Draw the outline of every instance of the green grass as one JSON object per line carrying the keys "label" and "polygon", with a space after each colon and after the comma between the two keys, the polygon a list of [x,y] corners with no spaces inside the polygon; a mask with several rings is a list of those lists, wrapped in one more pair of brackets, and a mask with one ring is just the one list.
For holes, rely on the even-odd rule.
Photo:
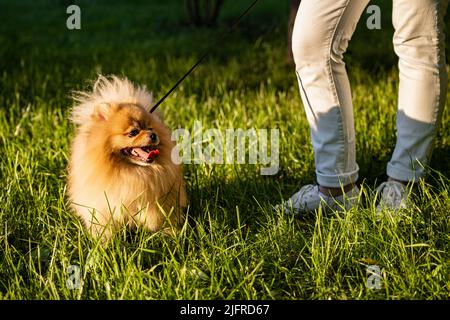
{"label": "green grass", "polygon": [[[70,143],[74,130],[68,119],[71,90],[85,89],[97,72],[125,75],[137,83],[146,84],[159,98],[244,8],[243,2],[227,1],[221,16],[219,29],[194,29],[184,23],[184,11],[179,1],[95,1],[79,1],[82,11],[82,31],[67,31],[64,1],[23,1],[15,3],[0,0],[0,66],[0,299],[441,299],[450,297],[450,108],[445,110],[431,166],[435,170],[419,187],[416,204],[402,219],[388,218],[376,221],[370,193],[385,177],[385,166],[395,145],[395,115],[398,80],[395,56],[391,50],[392,30],[388,8],[390,1],[373,1],[382,6],[383,30],[369,31],[362,20],[350,46],[347,59],[354,100],[357,147],[364,200],[361,207],[344,213],[318,213],[295,220],[271,209],[272,205],[291,195],[299,186],[314,181],[314,163],[307,122],[298,92],[293,66],[285,66],[288,1],[262,0],[246,19],[166,101],[160,108],[170,128],[192,128],[194,121],[201,120],[204,128],[278,128],[280,132],[280,172],[274,176],[261,176],[256,165],[185,165],[185,178],[190,201],[189,222],[174,239],[158,233],[121,231],[107,247],[98,246],[69,211],[66,196],[66,168]],[[69,290],[66,285],[68,265],[80,265],[82,277],[82,290]],[[378,265],[382,272],[382,289],[367,289],[368,264]]]}

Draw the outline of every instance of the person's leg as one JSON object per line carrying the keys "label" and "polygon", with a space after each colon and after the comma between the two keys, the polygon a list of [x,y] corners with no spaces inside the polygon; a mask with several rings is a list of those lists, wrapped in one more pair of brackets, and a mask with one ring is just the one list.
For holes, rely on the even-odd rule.
{"label": "person's leg", "polygon": [[436,130],[445,103],[447,84],[447,76],[445,56],[444,27],[443,20],[448,1],[432,0],[393,0],[393,21],[395,32],[393,41],[395,51],[399,58],[399,68],[400,76],[397,119],[397,142],[391,159],[387,166],[387,175],[396,181],[413,182],[425,176],[425,167],[429,162]]}
{"label": "person's leg", "polygon": [[[363,11],[369,0],[302,0],[296,17],[292,39],[292,48],[300,92],[311,131],[311,138],[315,156],[316,171],[318,186],[306,185],[282,205],[285,211],[292,213],[315,210],[324,202],[335,209],[336,200],[341,203],[343,207],[348,208],[354,205],[354,201],[346,201],[345,198],[354,199],[358,192],[358,188],[352,188],[358,177],[358,167],[355,157],[355,136],[352,101],[349,82],[343,60],[343,55]],[[344,191],[347,197],[341,196]]]}
{"label": "person's leg", "polygon": [[444,37],[444,25],[443,20],[449,0],[417,0],[413,1],[403,0],[393,0],[393,22],[395,30],[393,42],[395,51],[399,58],[399,69],[400,77],[397,119],[397,142],[391,159],[387,166],[388,181],[381,184],[377,191],[382,195],[376,211],[381,212],[384,208],[396,210],[409,207],[412,202],[410,197],[414,183],[426,175],[426,167],[430,161],[434,138],[445,103],[447,84]]}
{"label": "person's leg", "polygon": [[317,181],[320,186],[330,188],[341,188],[357,181],[358,175],[358,166],[355,159],[355,136],[352,101],[349,82],[343,60],[343,55],[360,17],[369,0],[303,0],[300,5],[295,22],[292,40],[292,46],[300,92],[311,131],[311,138],[315,155]]}

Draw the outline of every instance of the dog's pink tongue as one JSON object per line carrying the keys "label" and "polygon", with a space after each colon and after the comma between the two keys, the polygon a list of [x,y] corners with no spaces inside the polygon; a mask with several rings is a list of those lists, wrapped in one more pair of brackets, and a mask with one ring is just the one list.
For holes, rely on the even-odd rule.
{"label": "dog's pink tongue", "polygon": [[153,150],[150,151],[147,159],[152,159],[157,157],[158,155],[159,157],[160,151],[157,149]]}
{"label": "dog's pink tongue", "polygon": [[147,159],[152,159],[159,155],[160,151],[156,149],[154,150],[150,150],[150,152],[147,152],[141,148],[136,148],[134,149],[140,157],[149,160]]}

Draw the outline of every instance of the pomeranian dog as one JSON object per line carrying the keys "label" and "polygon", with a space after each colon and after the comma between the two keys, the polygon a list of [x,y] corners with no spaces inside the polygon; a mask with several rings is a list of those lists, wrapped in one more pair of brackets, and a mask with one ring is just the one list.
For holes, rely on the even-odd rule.
{"label": "pomeranian dog", "polygon": [[171,159],[172,150],[174,146],[169,129],[164,124],[158,114],[148,112],[152,105],[152,95],[143,87],[137,87],[125,78],[99,76],[94,84],[92,92],[76,92],[74,96],[76,103],[70,118],[77,127],[72,147],[68,170],[68,194],[71,206],[93,236],[105,240],[109,239],[117,229],[124,226],[135,227],[143,227],[153,232],[163,229],[169,233],[178,228],[184,221],[182,210],[186,205],[187,199],[183,181],[182,166],[174,163]]}

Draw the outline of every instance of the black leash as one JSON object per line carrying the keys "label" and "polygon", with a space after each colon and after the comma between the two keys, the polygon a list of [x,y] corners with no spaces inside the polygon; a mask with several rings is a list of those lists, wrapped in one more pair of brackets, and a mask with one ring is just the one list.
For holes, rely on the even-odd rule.
{"label": "black leash", "polygon": [[225,33],[205,51],[195,64],[181,77],[163,97],[151,108],[150,113],[154,112],[159,106],[177,87],[205,58],[212,50],[215,46],[223,40],[237,25],[242,19],[256,4],[260,0],[254,0],[251,4],[233,23],[229,28],[226,33]]}

